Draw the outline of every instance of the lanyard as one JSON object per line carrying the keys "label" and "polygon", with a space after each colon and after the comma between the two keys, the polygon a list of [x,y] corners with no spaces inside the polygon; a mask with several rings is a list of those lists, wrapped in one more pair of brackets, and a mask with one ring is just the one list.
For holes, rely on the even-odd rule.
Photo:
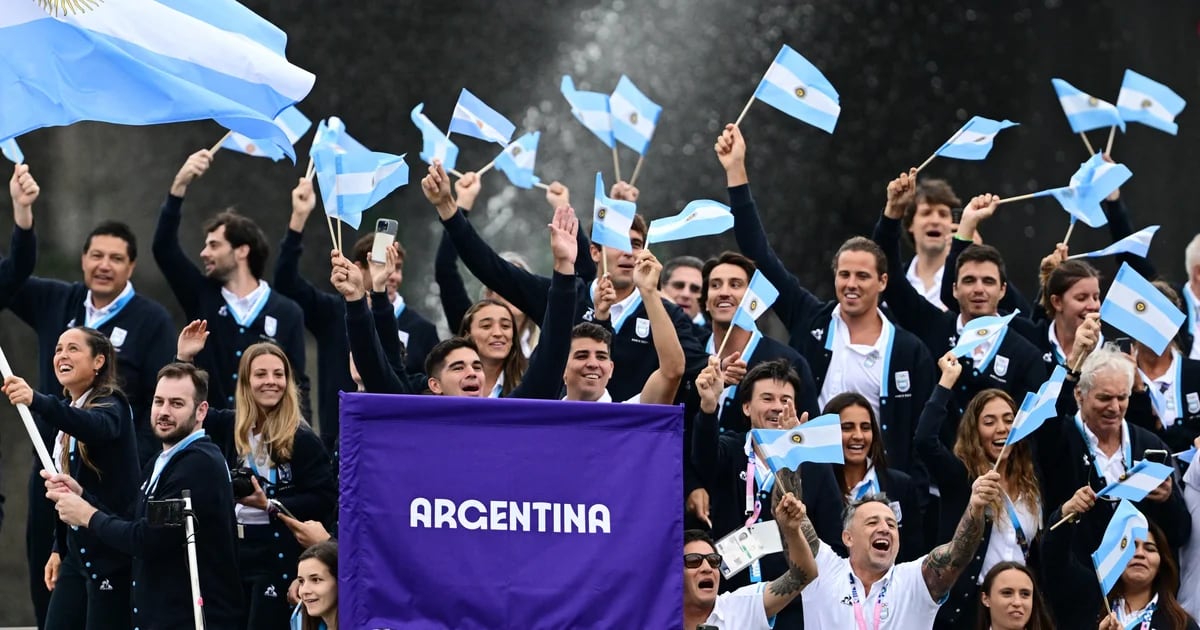
{"label": "lanyard", "polygon": [[[856,581],[852,571],[848,572],[851,588],[852,604],[855,617],[856,627],[860,630],[870,630],[867,624],[864,610],[859,598],[857,591]],[[890,582],[890,576],[884,580],[879,594],[876,599],[873,612],[875,630],[880,629],[883,607],[883,602],[887,592]]]}
{"label": "lanyard", "polygon": [[861,499],[870,494],[878,494],[880,490],[876,472],[872,465],[864,477],[850,492],[852,499],[856,501]]}
{"label": "lanyard", "polygon": [[90,328],[98,329],[120,313],[123,308],[136,296],[131,283],[127,283],[128,290],[123,292],[115,301],[111,303],[104,309],[94,309],[97,315],[94,319],[88,316],[87,304],[92,302],[90,292],[85,306],[84,313],[85,325]]}
{"label": "lanyard", "polygon": [[406,305],[404,300],[402,296],[397,295],[397,299],[393,304],[394,318],[399,319],[406,309]]}
{"label": "lanyard", "polygon": [[[252,451],[246,458],[247,465],[252,469],[254,473],[260,477],[267,479],[269,484],[275,485],[277,480],[277,469],[272,465],[269,466],[267,475],[263,475],[259,470],[254,461],[255,457],[250,456],[256,454]],[[269,456],[267,461],[270,461]]]}
{"label": "lanyard", "polygon": [[[1101,480],[1105,480],[1107,485],[1107,478],[1097,458],[1097,454],[1091,443],[1079,413],[1077,413],[1074,419],[1091,461]],[[1124,470],[1119,480],[1122,481],[1127,478],[1127,471],[1132,461],[1132,452],[1127,423],[1122,420],[1122,467]]]}
{"label": "lanyard", "polygon": [[166,453],[166,458],[160,459],[161,465],[157,463],[148,482],[144,487],[146,496],[152,494],[155,490],[159,479],[162,472],[176,454],[192,443],[205,436],[206,433],[204,429],[200,429],[187,437],[178,443],[171,450]]}
{"label": "lanyard", "polygon": [[[751,363],[751,358],[763,336],[760,330],[755,329],[752,333],[750,338],[742,349],[739,359],[749,364]],[[737,385],[730,385],[723,390],[720,396],[717,414],[719,419],[722,416],[727,402],[736,400]],[[707,354],[715,356],[717,348],[715,346],[715,336],[710,334],[706,348]],[[726,334],[732,332],[731,328]]]}
{"label": "lanyard", "polygon": [[1006,493],[1003,493],[1007,513],[1013,527],[1016,541],[1021,548],[1024,558],[1028,559],[1029,553],[1029,542],[1027,537],[1022,528],[1017,511],[1013,502]]}
{"label": "lanyard", "polygon": [[[1164,426],[1171,426],[1181,421],[1184,416],[1182,402],[1183,391],[1182,380],[1182,360],[1179,352],[1172,350],[1173,358],[1174,380],[1166,392],[1160,390],[1158,385],[1138,367],[1138,373],[1141,377],[1145,386],[1153,407]],[[1174,417],[1169,419],[1167,414],[1170,404],[1167,397],[1169,393],[1174,403],[1173,409],[1175,413]]]}
{"label": "lanyard", "polygon": [[1125,603],[1124,598],[1118,598],[1113,606],[1112,612],[1115,614],[1125,630],[1131,630],[1134,628],[1139,628],[1139,630],[1149,630],[1152,618],[1157,606],[1158,595],[1156,594],[1149,604],[1137,615],[1127,616],[1125,612]]}
{"label": "lanyard", "polygon": [[619,316],[613,319],[612,326],[615,334],[619,332],[624,324],[629,318],[642,304],[642,298],[639,291],[635,290],[632,294],[633,298],[623,310]]}

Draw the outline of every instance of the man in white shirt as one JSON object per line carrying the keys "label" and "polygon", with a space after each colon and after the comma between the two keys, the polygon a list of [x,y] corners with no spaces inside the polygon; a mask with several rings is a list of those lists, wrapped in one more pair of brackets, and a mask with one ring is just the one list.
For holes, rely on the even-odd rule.
{"label": "man in white shirt", "polygon": [[684,576],[683,629],[692,630],[704,624],[723,630],[768,630],[773,627],[773,617],[799,595],[803,589],[817,577],[817,567],[812,550],[820,542],[807,517],[805,505],[793,494],[778,492],[774,512],[789,563],[789,571],[769,583],[752,584],[732,592],[717,595],[720,584],[722,559],[710,537],[701,530],[687,530],[684,535]]}
{"label": "man in white shirt", "polygon": [[947,181],[940,179],[925,179],[916,184],[914,197],[910,198],[903,211],[902,222],[904,240],[915,249],[915,255],[908,266],[905,279],[923,298],[943,311],[947,310],[940,297],[945,264],[953,231],[953,208],[961,207],[961,201]]}
{"label": "man in white shirt", "polygon": [[968,506],[951,540],[919,559],[897,565],[896,558],[899,551],[899,536],[896,516],[884,494],[870,495],[849,505],[844,516],[842,539],[850,555],[844,559],[827,547],[816,546],[814,552],[820,576],[803,592],[806,630],[842,630],[850,628],[924,630],[931,628],[938,609],[960,574],[971,560],[982,538],[986,508],[1001,499],[1000,474],[991,471],[975,480]]}

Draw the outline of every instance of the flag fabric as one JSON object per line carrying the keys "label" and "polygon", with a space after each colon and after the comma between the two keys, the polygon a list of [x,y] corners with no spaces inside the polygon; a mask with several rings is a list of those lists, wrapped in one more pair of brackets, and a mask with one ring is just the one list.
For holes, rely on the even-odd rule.
{"label": "flag fabric", "polygon": [[1073,132],[1080,133],[1095,129],[1116,126],[1125,131],[1125,122],[1116,106],[1081,91],[1062,79],[1054,78],[1052,83]]}
{"label": "flag fabric", "polygon": [[[236,132],[232,132],[220,146],[225,149],[229,149],[258,157],[266,157],[276,161],[281,160],[285,155],[281,149],[269,140],[263,141],[255,140]],[[311,121],[293,105],[282,111],[274,120],[278,128],[283,131],[288,140],[294,145],[312,126]]]}
{"label": "flag fabric", "polygon": [[1072,217],[1072,221],[1081,220],[1090,227],[1100,227],[1108,223],[1100,204],[1110,194],[1131,178],[1132,172],[1122,164],[1106,162],[1102,154],[1097,153],[1083,163],[1071,177],[1068,187],[1053,189],[1048,191]]}
{"label": "flag fabric", "polygon": [[534,169],[538,144],[540,137],[540,132],[532,132],[522,136],[505,148],[496,159],[495,166],[507,176],[512,184],[520,188],[529,189],[541,180],[534,175]]}
{"label": "flag fabric", "polygon": [[380,201],[397,188],[406,185],[409,180],[409,169],[402,156],[367,151],[339,152],[326,148],[314,153],[315,170],[321,190],[326,215],[336,217],[357,230],[361,223],[362,213]]}
{"label": "flag fabric", "polygon": [[1063,386],[1067,370],[1059,364],[1055,369],[1049,379],[1041,385],[1036,393],[1031,392],[1027,394],[1015,417],[1006,441],[1006,446],[1014,444],[1027,437],[1037,430],[1046,420],[1057,415],[1056,403]]}
{"label": "flag fabric", "polygon": [[328,149],[336,153],[357,152],[369,152],[369,150],[346,132],[344,122],[339,118],[335,116],[319,122],[310,147],[310,156],[323,149]]}
{"label": "flag fabric", "polygon": [[606,145],[611,148],[615,146],[615,139],[611,114],[610,97],[602,93],[576,90],[573,81],[569,75],[564,75],[562,79],[560,89],[570,106],[573,116]]}
{"label": "flag fabric", "polygon": [[751,431],[753,439],[759,446],[764,459],[773,472],[785,469],[795,469],[804,462],[823,463],[844,463],[840,417],[836,414],[825,414],[789,430],[773,429],[755,429]]}
{"label": "flag fabric", "polygon": [[596,182],[591,241],[597,245],[616,249],[623,252],[632,253],[633,249],[629,235],[636,213],[636,204],[630,201],[610,199],[605,193],[602,174],[598,172],[596,176]]}
{"label": "flag fabric", "polygon": [[1153,225],[1132,234],[1100,250],[1070,256],[1069,259],[1084,258],[1092,258],[1123,254],[1130,254],[1145,258],[1153,237],[1160,226]]}
{"label": "flag fabric", "polygon": [[[683,491],[683,415],[681,406],[628,404],[612,405],[566,401],[381,395],[345,393],[341,395],[341,458],[338,546],[344,560],[339,573],[341,628],[678,628],[682,598],[680,537],[683,513],[677,502]],[[601,576],[620,588],[586,588]],[[388,558],[388,570],[365,558]],[[446,588],[452,584],[471,584],[470,588]],[[446,466],[450,448],[455,465]]]}
{"label": "flag fabric", "polygon": [[980,317],[973,319],[964,326],[957,343],[951,351],[956,357],[964,357],[972,352],[976,347],[985,343],[994,342],[1011,321],[1021,311],[1017,310],[1007,316],[992,316]]}
{"label": "flag fabric", "polygon": [[704,199],[692,201],[677,215],[653,220],[648,228],[647,245],[651,244],[721,234],[734,226],[734,219],[729,206],[716,201]]}
{"label": "flag fabric", "polygon": [[642,155],[647,151],[663,108],[644,95],[626,76],[622,75],[614,91],[609,99],[612,131],[616,140]]}
{"label": "flag fabric", "polygon": [[1121,501],[1108,524],[1099,547],[1092,555],[1093,564],[1103,591],[1108,594],[1115,585],[1136,551],[1136,540],[1146,541],[1148,536],[1148,520],[1130,501]]}
{"label": "flag fabric", "polygon": [[432,164],[434,160],[439,160],[447,172],[455,169],[459,149],[423,112],[423,103],[416,106],[411,112],[411,119],[422,134],[423,146],[419,156],[426,164]]}
{"label": "flag fabric", "polygon": [[936,155],[949,158],[968,160],[981,160],[985,158],[993,147],[995,137],[1001,130],[1019,125],[1008,120],[996,121],[978,116],[974,116],[952,137],[936,151]]}
{"label": "flag fabric", "polygon": [[1112,283],[1100,309],[1101,320],[1126,333],[1158,354],[1162,354],[1179,329],[1186,317],[1173,303],[1148,281],[1131,268],[1127,263],[1123,263]]}
{"label": "flag fabric", "polygon": [[11,138],[0,142],[0,153],[15,164],[20,164],[24,163],[24,155],[17,142],[16,138]]}
{"label": "flag fabric", "polygon": [[1160,130],[1173,135],[1177,134],[1178,126],[1173,120],[1185,107],[1186,101],[1168,87],[1132,70],[1126,69],[1123,81],[1116,104],[1122,118],[1127,121],[1140,123]]}
{"label": "flag fabric", "polygon": [[1136,502],[1143,500],[1146,496],[1165,481],[1173,473],[1173,468],[1167,465],[1142,459],[1127,471],[1127,477],[1115,483],[1110,484],[1096,494],[1100,497],[1110,496]]}
{"label": "flag fabric", "polygon": [[756,328],[756,320],[772,306],[779,296],[779,291],[765,276],[762,271],[757,269],[740,301],[732,321],[734,325],[753,332]]}
{"label": "flag fabric", "polygon": [[86,11],[53,16],[29,0],[0,0],[0,93],[0,138],[15,137],[34,129],[89,120],[132,125],[143,125],[209,119],[245,136],[272,142],[293,159],[295,150],[272,120],[285,108],[303,99],[310,92],[316,77],[285,59],[286,34],[234,0],[107,0]]}
{"label": "flag fabric", "polygon": [[449,133],[457,133],[500,144],[506,146],[511,140],[515,129],[515,125],[464,88],[461,92],[453,113],[449,128]]}
{"label": "flag fabric", "polygon": [[1194,446],[1186,450],[1173,454],[1173,457],[1177,460],[1189,465],[1191,464],[1197,451],[1196,447]]}
{"label": "flag fabric", "polygon": [[754,97],[792,116],[832,134],[840,112],[839,95],[834,87],[814,65],[785,43],[756,89]]}

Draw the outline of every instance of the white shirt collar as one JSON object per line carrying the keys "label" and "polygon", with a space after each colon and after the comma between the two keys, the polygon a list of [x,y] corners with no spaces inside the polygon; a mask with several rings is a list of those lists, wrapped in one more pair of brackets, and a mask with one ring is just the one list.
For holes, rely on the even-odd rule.
{"label": "white shirt collar", "polygon": [[224,287],[221,288],[221,293],[223,298],[230,308],[235,311],[239,319],[244,319],[264,296],[269,289],[268,283],[260,279],[257,287],[244,297],[239,297],[234,293]]}
{"label": "white shirt collar", "polygon": [[[609,391],[605,389],[602,394],[595,402],[607,402],[611,403],[613,400]],[[563,396],[560,400],[567,400],[567,396]]]}
{"label": "white shirt collar", "polygon": [[928,288],[925,287],[924,282],[917,273],[918,258],[914,257],[910,262],[905,276],[910,285],[929,302],[939,307],[944,312],[947,308],[941,299],[941,287],[944,275],[945,267],[944,263],[939,267],[934,276],[934,281],[932,286]]}
{"label": "white shirt collar", "polygon": [[98,319],[109,315],[114,307],[119,304],[130,295],[134,293],[132,282],[126,282],[125,287],[118,296],[103,308],[98,308],[94,306],[93,292],[89,289],[87,292],[84,303],[86,321],[94,321]]}
{"label": "white shirt collar", "polygon": [[[862,347],[867,344],[851,344],[850,337],[849,327],[841,315],[841,307],[839,303],[834,309],[831,316],[838,321],[837,332],[840,344],[851,348]],[[887,345],[890,334],[891,322],[877,307],[876,311],[881,320],[882,324],[881,332],[879,336],[870,346],[882,356],[887,350]]]}

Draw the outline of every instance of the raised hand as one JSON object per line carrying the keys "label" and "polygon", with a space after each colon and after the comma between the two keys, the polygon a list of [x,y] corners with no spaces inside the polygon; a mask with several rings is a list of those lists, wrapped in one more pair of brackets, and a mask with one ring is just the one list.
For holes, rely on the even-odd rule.
{"label": "raised hand", "polygon": [[1077,329],[1069,361],[1069,369],[1078,370],[1084,360],[1096,347],[1100,336],[1101,328],[1099,313],[1088,313],[1083,321]]}
{"label": "raised hand", "polygon": [[703,413],[715,414],[718,408],[720,396],[724,389],[723,380],[718,359],[714,356],[709,356],[707,366],[702,369],[696,380],[697,389],[700,399],[700,408]]}
{"label": "raised hand", "polygon": [[619,181],[614,183],[610,190],[610,197],[617,200],[622,200],[634,202],[638,201],[639,189],[631,185],[624,181]]}
{"label": "raised hand", "polygon": [[16,405],[24,404],[29,405],[32,403],[34,396],[33,390],[24,379],[16,376],[9,376],[4,379],[2,388],[0,386],[0,391],[7,395],[11,404]]}
{"label": "raised hand", "polygon": [[177,173],[170,189],[170,194],[176,197],[185,197],[188,186],[196,179],[204,175],[211,165],[212,159],[212,152],[208,149],[201,149],[190,155]]}
{"label": "raised hand", "polygon": [[177,340],[177,349],[176,356],[179,361],[190,362],[204,349],[209,333],[206,320],[194,320],[182,329]]}
{"label": "raised hand", "polygon": [[973,241],[975,237],[975,231],[981,222],[992,216],[996,209],[1000,199],[997,195],[989,194],[983,194],[973,198],[963,210],[957,233],[958,238],[965,240]]}
{"label": "raised hand", "polygon": [[481,179],[476,172],[470,171],[463,174],[454,184],[454,189],[457,196],[457,206],[463,208],[466,212],[471,210],[481,190]]}
{"label": "raised hand", "polygon": [[365,294],[361,272],[354,264],[344,257],[340,251],[333,249],[331,253],[331,283],[340,294],[348,301],[355,301],[363,298]]}
{"label": "raised hand", "polygon": [[1064,516],[1068,514],[1082,515],[1094,507],[1097,499],[1095,491],[1089,486],[1083,486],[1073,494],[1071,498],[1061,506],[1061,512]]}
{"label": "raised hand", "polygon": [[570,206],[569,189],[559,181],[554,181],[549,184],[546,190],[546,200],[552,208],[556,209],[563,206]]}
{"label": "raised hand", "polygon": [[952,389],[961,374],[963,368],[957,357],[952,352],[948,352],[938,359],[937,364],[941,372],[941,376],[938,384],[946,389]]}
{"label": "raised hand", "polygon": [[439,160],[435,160],[429,167],[428,174],[421,181],[422,191],[429,202],[437,209],[439,216],[442,220],[448,220],[456,213],[457,207],[451,191],[451,183]]}
{"label": "raised hand", "polygon": [[298,183],[291,193],[292,211],[288,227],[295,232],[302,232],[305,222],[315,207],[316,201],[312,180],[303,177],[298,179]]}
{"label": "raised hand", "polygon": [[564,205],[556,208],[552,221],[548,226],[550,233],[550,245],[554,260],[555,271],[564,275],[574,275],[574,264],[578,255],[578,247],[577,234],[579,227],[578,219],[573,208]]}
{"label": "raised hand", "polygon": [[803,502],[799,499],[791,492],[787,492],[779,502],[773,509],[773,513],[780,527],[789,530],[798,530],[800,524],[806,515],[806,507]]}
{"label": "raised hand", "polygon": [[[32,212],[32,206],[40,194],[40,187],[32,175],[28,164],[17,164],[10,182],[10,194],[12,199],[15,214],[28,213]],[[32,225],[32,214],[29,214],[29,225],[20,225],[26,229]],[[18,226],[23,222],[18,221]]]}
{"label": "raised hand", "polygon": [[1060,265],[1067,260],[1069,252],[1068,247],[1062,242],[1056,244],[1054,251],[1042,259],[1039,268],[1039,277],[1041,285],[1045,287],[1048,281],[1050,274]]}
{"label": "raised hand", "polygon": [[992,470],[975,479],[972,485],[972,491],[969,502],[968,510],[979,516],[983,515],[985,508],[996,505],[1001,501],[1001,478],[998,471]]}
{"label": "raised hand", "polygon": [[912,168],[907,172],[900,173],[897,178],[888,183],[884,213],[890,219],[902,219],[905,210],[911,203],[915,194],[917,172],[916,168]]}
{"label": "raised hand", "polygon": [[608,321],[610,314],[610,308],[617,300],[615,289],[612,283],[610,274],[603,274],[597,281],[596,294],[594,302],[594,319],[602,321]]}
{"label": "raised hand", "polygon": [[710,530],[713,526],[710,517],[710,497],[705,488],[698,488],[689,493],[686,503],[687,510],[706,523]]}
{"label": "raised hand", "polygon": [[658,290],[660,277],[663,266],[649,250],[644,249],[637,252],[633,279],[636,286],[642,294],[644,299]]}
{"label": "raised hand", "polygon": [[380,263],[376,262],[368,255],[368,265],[372,286],[372,291],[377,292],[382,292],[386,290],[387,279],[394,273],[400,259],[397,244],[394,242],[387,247],[385,255],[385,263]]}

